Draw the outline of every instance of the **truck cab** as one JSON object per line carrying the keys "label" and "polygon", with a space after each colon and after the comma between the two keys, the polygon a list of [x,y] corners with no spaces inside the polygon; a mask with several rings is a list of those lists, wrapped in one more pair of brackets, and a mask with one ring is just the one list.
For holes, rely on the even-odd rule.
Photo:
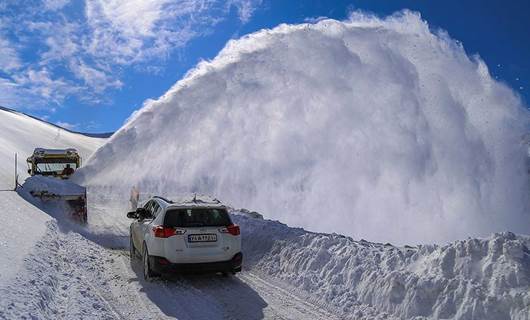
{"label": "truck cab", "polygon": [[36,148],[31,156],[27,157],[28,173],[31,177],[27,179],[23,186],[27,189],[32,196],[46,202],[57,202],[61,201],[65,204],[71,218],[81,223],[87,223],[87,197],[86,188],[78,185],[70,181],[63,181],[69,178],[81,165],[81,158],[77,150],[72,148],[64,149],[54,149]]}
{"label": "truck cab", "polygon": [[40,175],[57,177],[63,179],[68,179],[81,165],[81,158],[77,150],[72,148],[66,149],[52,149],[36,148],[31,156],[27,158],[28,168],[28,174],[31,176]]}

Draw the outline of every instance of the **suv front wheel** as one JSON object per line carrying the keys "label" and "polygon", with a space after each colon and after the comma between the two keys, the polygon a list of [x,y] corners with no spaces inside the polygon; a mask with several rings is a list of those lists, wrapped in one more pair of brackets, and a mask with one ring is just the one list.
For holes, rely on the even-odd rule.
{"label": "suv front wheel", "polygon": [[131,262],[135,260],[137,254],[136,252],[136,248],[134,247],[134,243],[131,234],[130,239],[130,258]]}
{"label": "suv front wheel", "polygon": [[148,252],[146,244],[144,242],[143,251],[143,256],[142,254],[143,260],[143,269],[144,279],[147,281],[151,281],[154,277],[158,276],[157,275],[152,269]]}

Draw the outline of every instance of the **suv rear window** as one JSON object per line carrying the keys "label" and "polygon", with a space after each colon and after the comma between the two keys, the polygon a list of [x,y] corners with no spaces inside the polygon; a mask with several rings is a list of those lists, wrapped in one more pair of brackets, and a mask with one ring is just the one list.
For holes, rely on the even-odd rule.
{"label": "suv rear window", "polygon": [[164,226],[169,227],[179,227],[183,228],[188,227],[196,227],[219,226],[227,226],[231,224],[231,221],[229,215],[225,209],[207,208],[187,208],[185,209],[171,209],[166,212],[164,222]]}

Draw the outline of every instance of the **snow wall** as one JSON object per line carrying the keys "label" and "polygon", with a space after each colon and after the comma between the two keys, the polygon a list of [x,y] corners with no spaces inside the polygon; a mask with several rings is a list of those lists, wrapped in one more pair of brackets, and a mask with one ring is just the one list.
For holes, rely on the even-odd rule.
{"label": "snow wall", "polygon": [[115,186],[130,189],[133,184],[139,184],[141,190],[169,194],[195,192],[214,195],[231,205],[259,211],[267,217],[316,231],[334,232],[372,240],[398,243],[437,242],[507,230],[530,234],[529,187],[526,163],[527,153],[523,138],[529,127],[529,116],[520,98],[507,86],[492,79],[485,64],[479,57],[467,55],[462,46],[442,31],[433,32],[418,14],[406,11],[383,19],[355,12],[348,21],[323,20],[315,24],[281,25],[271,30],[263,30],[228,43],[214,60],[201,62],[157,101],[147,101],[109,141],[95,153],[76,179],[93,186]]}

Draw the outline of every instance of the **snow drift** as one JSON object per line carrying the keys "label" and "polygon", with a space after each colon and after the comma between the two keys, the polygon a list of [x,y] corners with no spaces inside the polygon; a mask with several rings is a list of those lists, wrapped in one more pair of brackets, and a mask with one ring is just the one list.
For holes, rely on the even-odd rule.
{"label": "snow drift", "polygon": [[242,227],[242,242],[248,268],[273,278],[280,283],[287,283],[313,295],[307,297],[312,303],[334,309],[349,319],[434,319],[529,320],[530,314],[530,236],[517,236],[509,232],[495,234],[486,239],[473,239],[461,240],[445,245],[428,245],[397,247],[387,244],[372,243],[338,235],[310,233],[303,230],[290,228],[278,222],[250,218],[240,214],[233,217]]}
{"label": "snow drift", "polygon": [[526,149],[521,139],[528,128],[528,114],[518,96],[505,85],[492,79],[484,62],[477,57],[468,57],[461,45],[443,32],[433,33],[417,13],[403,12],[384,19],[355,14],[347,21],[324,20],[315,24],[281,25],[271,30],[264,30],[230,42],[213,61],[201,63],[158,100],[149,102],[92,157],[82,173],[83,181],[92,185],[129,187],[139,183],[142,190],[160,191],[164,193],[197,192],[215,195],[236,207],[248,207],[285,222],[312,230],[334,232],[375,240],[396,242],[443,241],[505,230],[530,234]]}
{"label": "snow drift", "polygon": [[56,178],[52,177],[42,176],[34,176],[27,178],[23,186],[24,193],[29,193],[34,192],[38,193],[45,192],[56,195],[74,195],[83,194],[86,189],[70,181]]}

